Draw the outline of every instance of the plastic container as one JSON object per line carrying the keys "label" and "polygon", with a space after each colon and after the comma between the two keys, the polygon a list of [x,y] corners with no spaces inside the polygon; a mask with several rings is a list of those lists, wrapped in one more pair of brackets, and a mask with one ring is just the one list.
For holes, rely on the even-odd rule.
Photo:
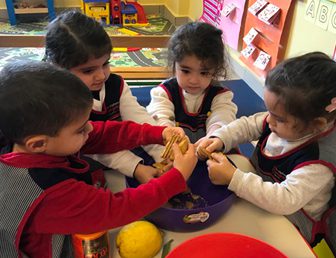
{"label": "plastic container", "polygon": [[267,243],[245,235],[230,233],[214,233],[199,236],[188,240],[184,242],[171,251],[165,258],[202,258],[208,257],[215,258],[254,258],[258,257],[277,258],[286,258],[287,256]]}
{"label": "plastic container", "polygon": [[[204,198],[208,204],[205,208],[181,209],[165,207],[164,206],[156,210],[147,216],[146,219],[162,229],[178,232],[190,232],[200,230],[208,227],[214,223],[229,209],[236,198],[236,195],[232,192],[228,190],[226,186],[221,186],[213,185],[209,179],[208,174],[207,167],[205,162],[199,161],[192,175],[187,183],[192,193],[200,196]],[[138,182],[131,178],[126,178],[126,185],[129,187],[138,187]]]}
{"label": "plastic container", "polygon": [[109,242],[108,235],[107,231],[101,231],[103,232],[99,232],[91,234],[76,234],[72,235],[72,240],[74,253],[74,257],[76,258],[91,257],[108,258],[109,256]]}

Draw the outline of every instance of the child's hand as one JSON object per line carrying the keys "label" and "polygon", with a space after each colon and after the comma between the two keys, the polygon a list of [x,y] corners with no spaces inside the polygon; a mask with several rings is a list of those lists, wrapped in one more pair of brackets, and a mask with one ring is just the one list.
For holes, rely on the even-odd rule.
{"label": "child's hand", "polygon": [[160,162],[157,162],[151,165],[155,168],[160,171],[160,176],[169,170],[173,167],[173,163],[170,159],[166,159]]}
{"label": "child's hand", "polygon": [[231,181],[236,169],[229,161],[225,155],[221,153],[214,153],[210,155],[213,159],[207,161],[209,177],[212,183],[216,185],[228,185]]}
{"label": "child's hand", "polygon": [[151,166],[147,166],[140,163],[139,163],[136,168],[134,172],[134,178],[140,183],[146,183],[152,179],[161,175],[161,172],[157,169]]}
{"label": "child's hand", "polygon": [[207,151],[211,153],[215,151],[219,151],[223,149],[224,145],[221,139],[216,137],[212,138],[202,138],[195,143],[195,145],[198,149],[199,146],[204,148]]}
{"label": "child's hand", "polygon": [[173,135],[179,135],[181,140],[183,137],[184,139],[185,134],[184,130],[182,128],[178,127],[167,127],[163,130],[162,134],[164,142],[165,143],[169,142],[169,141]]}
{"label": "child's hand", "polygon": [[172,167],[173,169],[173,162],[169,159],[165,161],[167,162],[165,163],[167,163],[163,168],[161,172],[161,174],[162,174],[171,169]]}
{"label": "child's hand", "polygon": [[178,148],[178,144],[174,143],[172,149],[173,147],[174,159],[173,166],[180,171],[183,177],[184,177],[186,181],[190,176],[196,165],[197,161],[197,157],[195,153],[195,149],[194,145],[189,143],[188,148],[188,149],[184,155],[182,153],[179,147]]}

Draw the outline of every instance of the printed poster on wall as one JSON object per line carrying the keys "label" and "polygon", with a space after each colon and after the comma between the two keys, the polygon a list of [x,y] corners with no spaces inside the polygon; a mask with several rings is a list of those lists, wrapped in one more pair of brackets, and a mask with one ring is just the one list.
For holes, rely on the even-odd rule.
{"label": "printed poster on wall", "polygon": [[224,0],[223,8],[220,14],[219,23],[219,28],[223,30],[223,36],[224,42],[232,48],[238,50],[239,43],[239,39],[244,11],[245,4],[246,0]]}

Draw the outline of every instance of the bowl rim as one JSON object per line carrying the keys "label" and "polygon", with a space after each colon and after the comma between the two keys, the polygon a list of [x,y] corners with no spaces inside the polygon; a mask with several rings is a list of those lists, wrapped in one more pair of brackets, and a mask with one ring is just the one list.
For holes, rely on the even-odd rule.
{"label": "bowl rim", "polygon": [[282,252],[282,251],[270,244],[264,241],[251,236],[239,233],[233,232],[214,232],[210,233],[207,233],[193,237],[184,241],[174,248],[166,257],[167,258],[171,258],[171,255],[174,255],[174,252],[177,252],[177,250],[181,250],[182,247],[188,244],[201,239],[205,239],[209,237],[217,237],[228,236],[232,236],[236,238],[243,238],[249,240],[253,242],[257,242],[273,250],[279,254],[279,258],[287,258],[289,257]]}

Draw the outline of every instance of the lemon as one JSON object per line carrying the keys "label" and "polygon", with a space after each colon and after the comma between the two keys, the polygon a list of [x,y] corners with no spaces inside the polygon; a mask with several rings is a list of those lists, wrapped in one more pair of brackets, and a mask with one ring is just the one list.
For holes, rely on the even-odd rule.
{"label": "lemon", "polygon": [[116,245],[118,249],[119,253],[122,258],[153,258],[160,250],[162,246],[163,241],[162,232],[153,224],[147,221],[136,221],[125,226],[120,230],[117,236],[116,241]]}

